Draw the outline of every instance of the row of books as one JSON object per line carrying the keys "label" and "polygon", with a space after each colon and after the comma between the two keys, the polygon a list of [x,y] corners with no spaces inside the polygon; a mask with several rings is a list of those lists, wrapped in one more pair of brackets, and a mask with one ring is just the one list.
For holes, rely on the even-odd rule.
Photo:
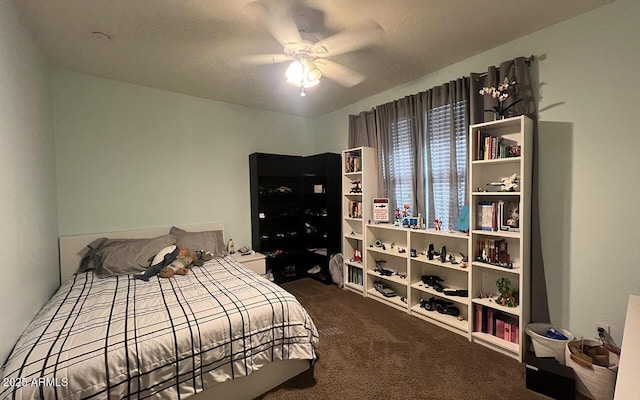
{"label": "row of books", "polygon": [[486,333],[513,343],[519,343],[519,322],[517,317],[479,304],[475,304],[474,315],[474,331],[479,332]]}
{"label": "row of books", "polygon": [[475,252],[477,260],[487,263],[500,266],[511,269],[513,267],[508,250],[508,242],[504,239],[499,239],[484,238],[476,240],[476,248]]}
{"label": "row of books", "polygon": [[475,160],[488,160],[520,156],[521,148],[516,141],[502,137],[494,136],[479,130],[476,131],[475,152]]}
{"label": "row of books", "polygon": [[345,156],[345,171],[346,173],[355,172],[360,172],[362,169],[360,156],[358,154],[350,153],[346,153]]}
{"label": "row of books", "polygon": [[348,266],[348,270],[347,279],[349,283],[351,283],[359,285],[363,285],[363,269],[351,266]]}
{"label": "row of books", "polygon": [[502,230],[507,231],[519,232],[519,202],[515,201],[509,201],[502,200],[498,201],[482,201],[478,202],[476,210],[476,229],[492,231]]}
{"label": "row of books", "polygon": [[358,201],[349,201],[349,205],[348,214],[350,218],[362,218],[362,202]]}

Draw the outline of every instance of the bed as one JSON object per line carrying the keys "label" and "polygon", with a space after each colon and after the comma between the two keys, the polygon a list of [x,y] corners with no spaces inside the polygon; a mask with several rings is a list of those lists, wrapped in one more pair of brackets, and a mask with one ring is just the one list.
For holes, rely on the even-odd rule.
{"label": "bed", "polygon": [[[64,237],[60,237],[61,286],[22,334],[3,367],[0,399],[48,399],[129,398],[252,399],[311,367],[316,359],[318,333],[311,318],[293,295],[236,262],[229,256],[221,256],[191,269],[187,275],[164,279],[155,277],[146,282],[128,274],[99,278],[96,270],[75,274],[88,245],[99,238],[149,238],[167,234],[169,227],[144,230]],[[203,224],[183,227],[188,232],[211,232],[222,230],[220,224]]]}

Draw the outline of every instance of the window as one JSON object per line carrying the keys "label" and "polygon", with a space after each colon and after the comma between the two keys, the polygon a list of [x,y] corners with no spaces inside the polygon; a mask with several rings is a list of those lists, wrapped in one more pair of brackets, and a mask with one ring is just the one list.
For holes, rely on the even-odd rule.
{"label": "window", "polygon": [[[403,118],[391,124],[390,128],[391,136],[391,146],[388,155],[383,154],[383,162],[388,160],[389,177],[384,176],[384,179],[388,181],[389,190],[393,190],[394,197],[396,201],[395,208],[403,209],[404,204],[408,204],[412,213],[414,209],[413,199],[414,197],[413,188],[413,183],[415,179],[413,156],[414,152],[414,148],[411,129],[411,118]],[[383,167],[383,174],[386,169]]]}
{"label": "window", "polygon": [[[465,202],[467,138],[466,112],[467,106],[466,101],[455,103],[453,107],[446,105],[425,111],[427,125],[426,140],[429,140],[430,162],[426,151],[428,143],[414,143],[416,135],[412,134],[415,127],[414,119],[410,117],[399,118],[389,124],[390,142],[386,155],[384,146],[382,152],[382,162],[387,164],[383,170],[383,178],[386,182],[387,194],[390,198],[395,200],[395,207],[402,210],[404,204],[408,204],[412,215],[417,216],[414,190],[416,182],[430,182],[426,177],[431,177],[432,186],[425,188],[424,204],[426,205],[427,215],[431,215],[441,220],[444,228],[453,227],[458,217],[459,211]],[[415,171],[415,162],[416,146],[421,146],[425,157],[423,174]],[[430,191],[433,199],[433,204],[429,205]],[[426,221],[429,226],[434,221]]]}
{"label": "window", "polygon": [[[428,133],[431,155],[431,166],[425,159],[426,176],[431,175],[433,184],[432,190],[434,215],[441,220],[444,227],[454,227],[460,208],[465,204],[466,178],[467,128],[465,123],[466,101],[455,103],[453,107],[447,105],[428,110]],[[452,193],[457,193],[457,197],[451,197]],[[450,132],[453,125],[454,131]]]}

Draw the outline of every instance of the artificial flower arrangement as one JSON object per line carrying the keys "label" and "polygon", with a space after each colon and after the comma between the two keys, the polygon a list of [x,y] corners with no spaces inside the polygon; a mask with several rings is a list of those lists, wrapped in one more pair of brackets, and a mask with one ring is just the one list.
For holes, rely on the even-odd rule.
{"label": "artificial flower arrangement", "polygon": [[510,81],[506,76],[502,83],[499,84],[497,88],[495,87],[483,87],[479,92],[479,94],[484,95],[491,95],[491,97],[498,100],[498,105],[493,107],[489,110],[484,111],[495,112],[500,118],[504,118],[507,114],[507,111],[523,99],[518,99],[514,101],[509,105],[505,107],[504,103],[510,96],[510,92],[516,84],[516,80]]}

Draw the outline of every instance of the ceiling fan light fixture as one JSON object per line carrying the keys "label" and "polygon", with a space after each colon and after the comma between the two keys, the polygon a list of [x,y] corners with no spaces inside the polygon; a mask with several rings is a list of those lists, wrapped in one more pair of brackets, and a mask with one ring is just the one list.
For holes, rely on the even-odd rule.
{"label": "ceiling fan light fixture", "polygon": [[292,86],[297,87],[309,88],[316,86],[320,83],[321,72],[313,62],[307,59],[300,59],[292,62],[285,72],[286,79],[286,83]]}
{"label": "ceiling fan light fixture", "polygon": [[298,60],[294,60],[285,71],[285,75],[289,84],[302,82],[304,77],[304,65]]}
{"label": "ceiling fan light fixture", "polygon": [[318,68],[315,63],[309,60],[305,60],[304,64],[303,64],[305,68],[305,79],[310,82],[319,81],[322,75],[320,70]]}

